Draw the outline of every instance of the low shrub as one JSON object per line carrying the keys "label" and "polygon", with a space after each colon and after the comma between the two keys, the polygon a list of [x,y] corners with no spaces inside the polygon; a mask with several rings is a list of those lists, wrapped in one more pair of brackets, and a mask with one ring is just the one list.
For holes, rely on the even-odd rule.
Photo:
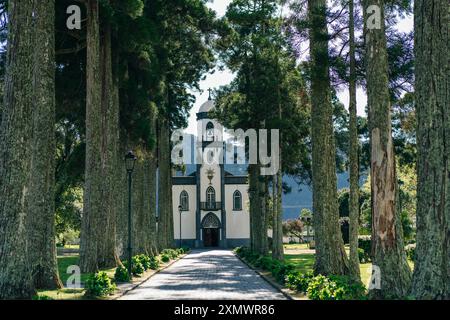
{"label": "low shrub", "polygon": [[260,256],[255,260],[254,265],[255,267],[259,268],[272,271],[273,259],[267,256]]}
{"label": "low shrub", "polygon": [[416,244],[410,244],[405,247],[405,249],[407,258],[413,261],[415,260]]}
{"label": "low shrub", "polygon": [[183,246],[182,249],[184,254],[189,252],[190,250],[191,249],[187,246]]}
{"label": "low shrub", "polygon": [[90,276],[86,282],[86,296],[102,297],[111,294],[115,291],[116,287],[111,281],[106,272],[98,272]]}
{"label": "low shrub", "polygon": [[365,287],[359,282],[354,281],[345,276],[334,276],[326,277],[322,275],[319,275],[312,278],[309,282],[307,292],[308,297],[312,300],[361,300],[366,299]]}
{"label": "low shrub", "polygon": [[285,282],[286,286],[290,289],[299,292],[306,293],[310,282],[313,277],[314,279],[314,273],[310,272],[303,274],[299,272],[291,272],[286,275]]}
{"label": "low shrub", "polygon": [[123,266],[118,266],[115,271],[114,278],[116,282],[126,282],[130,281],[130,279],[127,268],[125,268],[125,266],[121,265]]}
{"label": "low shrub", "polygon": [[359,236],[358,239],[358,247],[364,251],[364,263],[367,263],[371,261],[371,237],[369,236]]}
{"label": "low shrub", "polygon": [[360,263],[369,263],[370,261],[370,256],[363,250],[365,249],[359,248],[358,249],[358,255]]}
{"label": "low shrub", "polygon": [[271,272],[273,277],[275,278],[278,283],[284,284],[287,273],[288,274],[294,270],[295,266],[294,265],[274,260],[274,263],[273,263]]}
{"label": "low shrub", "polygon": [[157,270],[160,266],[160,262],[158,258],[154,256],[150,257],[150,263],[149,268],[153,270]]}
{"label": "low shrub", "polygon": [[169,259],[176,259],[178,257],[179,253],[177,250],[173,249],[165,249],[160,253],[163,255],[167,255],[171,258]]}
{"label": "low shrub", "polygon": [[245,247],[239,247],[235,248],[234,252],[240,257],[256,268],[260,268],[267,271],[270,271],[272,275],[278,282],[283,284],[286,276],[289,272],[293,271],[295,267],[291,264],[289,264],[273,259],[269,256],[263,256],[252,252],[249,248]]}
{"label": "low shrub", "polygon": [[138,261],[139,260],[143,267],[145,271],[149,269],[150,269],[150,257],[144,254],[140,254],[142,255],[137,256]]}
{"label": "low shrub", "polygon": [[161,254],[161,261],[164,263],[166,263],[170,261],[171,259],[171,257],[167,254]]}
{"label": "low shrub", "polygon": [[[141,262],[139,256],[135,256],[133,257],[132,258],[132,274],[135,276],[139,276],[143,274],[145,270],[144,271],[144,267]],[[126,269],[128,266],[128,262],[125,262],[123,263]]]}
{"label": "low shrub", "polygon": [[311,279],[308,286],[307,291],[308,298],[312,300],[333,300],[333,292],[335,289],[335,284],[331,284],[328,278],[322,275],[320,275]]}

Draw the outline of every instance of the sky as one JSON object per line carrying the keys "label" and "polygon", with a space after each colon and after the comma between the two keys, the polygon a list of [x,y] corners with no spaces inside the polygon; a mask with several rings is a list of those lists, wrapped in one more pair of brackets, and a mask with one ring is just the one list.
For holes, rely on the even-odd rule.
{"label": "sky", "polygon": [[[186,129],[186,133],[196,135],[197,131],[197,127],[196,114],[203,103],[207,101],[208,97],[208,88],[215,89],[228,84],[233,80],[234,76],[230,71],[225,69],[224,71],[217,70],[212,74],[208,74],[204,81],[200,81],[200,88],[202,92],[192,91],[190,92],[196,97],[196,101],[190,112],[190,116],[188,122],[188,128]],[[217,12],[217,16],[220,17],[225,14],[227,7],[231,0],[213,0],[206,5]],[[365,111],[367,100],[367,96],[362,88],[358,88],[357,95],[358,115],[362,116],[366,116]],[[406,32],[413,29],[413,16],[408,16],[398,24],[397,28],[402,31]],[[338,92],[338,97],[348,110],[349,98],[348,89],[344,89]]]}

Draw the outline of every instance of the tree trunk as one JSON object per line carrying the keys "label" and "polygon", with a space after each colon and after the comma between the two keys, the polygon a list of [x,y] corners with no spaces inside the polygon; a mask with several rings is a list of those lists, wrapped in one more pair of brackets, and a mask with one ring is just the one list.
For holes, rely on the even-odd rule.
{"label": "tree trunk", "polygon": [[[284,261],[283,237],[282,222],[282,175],[281,170],[273,177],[277,177],[274,181],[275,192],[273,202],[274,200],[274,215],[273,213],[274,234],[272,246],[272,257],[277,260]],[[281,154],[280,156],[280,165],[281,163]]]}
{"label": "tree trunk", "polygon": [[249,204],[250,226],[250,248],[253,252],[257,252],[257,241],[256,237],[257,227],[255,223],[256,208],[258,204],[258,195],[259,197],[258,191],[257,168],[255,164],[250,164],[248,168],[249,182]]}
{"label": "tree trunk", "polygon": [[326,17],[326,0],[309,0],[309,14],[311,26],[310,33],[310,51],[312,62],[311,85],[312,146],[313,196],[313,204],[316,247],[316,256],[314,270],[316,274],[330,275],[331,274],[340,275],[349,273],[348,260],[345,251],[338,220],[337,185],[335,154],[335,145],[332,115],[333,113],[330,96],[329,58],[328,53],[328,37]]}
{"label": "tree trunk", "polygon": [[145,213],[143,229],[144,235],[144,250],[147,255],[153,256],[158,254],[156,239],[156,217],[155,213],[156,195],[155,191],[156,191],[155,179],[156,171],[155,160],[153,155],[150,151],[144,165],[144,193],[145,197],[144,202],[144,211]]}
{"label": "tree trunk", "polygon": [[[148,242],[147,249],[149,252],[149,254],[156,255],[158,254],[157,236],[156,221],[156,178],[157,164],[156,147],[153,145],[150,150],[149,154],[149,158],[147,162],[146,175],[147,173],[146,182],[148,186],[148,207],[149,223],[147,232],[148,238]],[[157,116],[156,107],[152,109],[150,118],[151,124],[151,132],[152,136],[156,138],[157,133],[156,126],[156,120]]]}
{"label": "tree trunk", "polygon": [[145,239],[144,228],[145,218],[144,203],[145,199],[144,190],[144,171],[145,155],[140,146],[138,147],[134,147],[133,149],[138,159],[135,164],[132,180],[132,241],[133,255],[136,255],[145,253]]}
{"label": "tree trunk", "polygon": [[0,128],[0,267],[0,299],[24,299],[31,298],[34,293],[34,289],[31,271],[28,258],[27,237],[26,225],[28,212],[26,200],[28,196],[32,136],[33,94],[31,89],[33,82],[32,78],[34,45],[33,40],[33,0],[22,1],[10,0],[8,7],[8,46],[6,60],[6,67],[4,97],[4,107],[2,111],[2,120]]}
{"label": "tree trunk", "polygon": [[80,266],[82,272],[95,272],[98,268],[98,253],[101,248],[98,239],[101,229],[100,225],[103,207],[102,204],[103,200],[102,189],[103,185],[102,154],[102,96],[100,54],[99,5],[97,0],[87,0],[87,60],[86,73],[87,77],[86,88],[86,151],[84,195],[80,250]]}
{"label": "tree trunk", "polygon": [[[380,268],[381,282],[381,288],[374,288],[369,292],[373,298],[388,298],[403,297],[407,294],[411,280],[411,276],[404,249],[399,209],[396,204],[398,195],[394,148],[392,139],[391,118],[391,108],[388,78],[388,67],[384,21],[384,0],[366,0],[364,8],[365,16],[366,54],[367,65],[366,70],[369,113],[369,123],[371,138],[371,182],[372,204],[372,243],[373,265]],[[381,28],[367,29],[367,8],[373,4],[381,9]]]}
{"label": "tree trunk", "polygon": [[267,220],[266,204],[266,200],[267,194],[265,177],[260,176],[259,182],[260,198],[259,208],[260,214],[260,228],[258,231],[258,237],[260,244],[260,252],[263,256],[268,254],[267,235],[266,218]]}
{"label": "tree trunk", "polygon": [[360,280],[360,274],[358,248],[359,218],[359,147],[357,119],[356,78],[355,36],[354,13],[354,0],[349,0],[349,46],[350,64],[349,87],[349,94],[350,98],[349,105],[350,120],[349,127],[350,142],[349,151],[349,163],[350,189],[349,210],[350,228],[349,232],[350,254],[349,261],[350,271],[355,279]]}
{"label": "tree trunk", "polygon": [[450,62],[449,58],[450,46],[450,18],[449,1],[443,1],[416,0],[415,6],[416,106],[418,128],[417,133],[418,158],[417,213],[417,243],[415,264],[412,287],[412,295],[418,299],[450,299],[450,161],[450,147],[448,146],[450,133]]}
{"label": "tree trunk", "polygon": [[28,206],[28,224],[27,228],[29,243],[29,256],[33,279],[35,287],[41,289],[57,289],[63,287],[59,277],[56,257],[55,234],[55,204],[54,199],[55,171],[55,82],[54,27],[55,1],[35,1],[35,26],[33,84],[34,96],[33,119],[33,135],[30,176],[29,196],[27,200]]}
{"label": "tree trunk", "polygon": [[174,237],[173,232],[173,216],[171,198],[171,194],[172,190],[171,185],[170,154],[170,146],[169,125],[167,119],[159,119],[158,146],[158,156],[159,178],[158,206],[159,210],[158,235],[158,243],[159,249],[169,248],[173,247],[173,241]]}
{"label": "tree trunk", "polygon": [[[118,188],[117,181],[119,154],[119,105],[118,82],[117,76],[113,71],[112,28],[110,22],[105,22],[102,28],[102,36],[100,41],[101,61],[101,67],[102,99],[101,103],[102,121],[102,158],[103,182],[102,193],[103,195],[101,217],[101,222],[99,226],[98,244],[98,264],[100,268],[108,268],[113,267],[120,263],[118,255],[116,251],[116,222],[117,210]],[[113,62],[117,63],[117,53]]]}

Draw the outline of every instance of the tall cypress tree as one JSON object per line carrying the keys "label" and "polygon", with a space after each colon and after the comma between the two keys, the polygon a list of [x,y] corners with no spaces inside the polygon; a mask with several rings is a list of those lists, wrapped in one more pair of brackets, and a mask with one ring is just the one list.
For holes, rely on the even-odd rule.
{"label": "tall cypress tree", "polygon": [[[384,0],[364,0],[366,48],[366,69],[370,135],[371,145],[371,182],[372,204],[372,245],[373,265],[379,268],[381,279],[381,287],[372,289],[370,293],[373,298],[403,297],[407,294],[410,285],[411,277],[410,270],[406,260],[399,209],[397,200],[398,196],[398,184],[396,170],[394,149],[392,136],[391,113],[391,104],[389,90],[389,79],[385,29]],[[371,5],[379,9],[375,13],[380,15],[374,17],[379,23],[369,25],[368,9]]]}
{"label": "tall cypress tree", "polygon": [[417,193],[417,244],[412,289],[412,295],[419,299],[450,299],[450,168],[449,164],[450,152],[448,141],[450,134],[450,61],[449,57],[450,45],[450,6],[448,1],[442,0],[433,1],[425,0],[415,0],[415,34],[416,78],[415,95],[417,115],[418,178]]}
{"label": "tall cypress tree", "polygon": [[333,126],[333,111],[331,101],[331,92],[329,71],[328,36],[326,15],[327,9],[326,0],[309,0],[308,4],[310,29],[310,52],[312,61],[311,80],[312,161],[313,206],[316,250],[314,273],[327,275],[332,274],[340,275],[349,273],[348,259],[346,255],[338,221],[337,187],[335,145]]}
{"label": "tall cypress tree", "polygon": [[82,272],[96,272],[99,266],[98,261],[98,254],[100,247],[99,235],[105,236],[99,232],[104,223],[101,219],[103,207],[102,189],[103,185],[102,154],[102,92],[100,50],[100,32],[99,3],[95,0],[87,0],[87,32],[86,39],[87,43],[86,88],[86,149],[83,215],[81,234],[80,253],[80,264]]}
{"label": "tall cypress tree", "polygon": [[29,262],[27,241],[28,213],[27,203],[29,195],[29,180],[31,165],[31,148],[33,133],[33,90],[29,90],[33,84],[33,63],[34,41],[33,0],[20,1],[10,0],[8,7],[8,46],[7,50],[4,101],[0,130],[0,273],[0,299],[16,299],[31,298],[34,293],[34,286]]}
{"label": "tall cypress tree", "polygon": [[33,65],[33,91],[34,95],[33,112],[33,131],[30,180],[28,204],[28,222],[27,231],[29,235],[29,256],[34,284],[38,289],[56,289],[62,286],[59,278],[56,257],[55,232],[55,203],[54,199],[55,179],[55,158],[56,154],[55,139],[55,34],[54,28],[55,12],[55,4],[54,0],[44,1],[35,0],[34,8],[35,26]]}
{"label": "tall cypress tree", "polygon": [[349,83],[349,94],[350,98],[349,109],[350,117],[349,128],[350,142],[349,146],[350,186],[349,212],[350,224],[349,238],[350,244],[350,252],[349,261],[350,269],[355,278],[360,279],[360,274],[358,248],[359,218],[359,145],[357,119],[356,79],[355,27],[354,6],[354,0],[349,0],[349,55],[350,60]]}

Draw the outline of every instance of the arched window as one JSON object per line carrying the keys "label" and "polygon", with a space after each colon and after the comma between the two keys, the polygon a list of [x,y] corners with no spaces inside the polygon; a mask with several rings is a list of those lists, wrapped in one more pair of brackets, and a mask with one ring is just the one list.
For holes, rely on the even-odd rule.
{"label": "arched window", "polygon": [[210,186],[210,187],[207,188],[206,193],[206,204],[208,209],[214,209],[215,205],[215,192],[214,188]]}
{"label": "arched window", "polygon": [[189,197],[188,193],[184,190],[183,190],[180,195],[180,204],[183,212],[184,211],[188,211],[189,209]]}
{"label": "arched window", "polygon": [[214,141],[214,126],[212,122],[208,122],[206,126],[206,140],[209,141]]}
{"label": "arched window", "polygon": [[242,210],[242,196],[240,191],[236,190],[233,195],[233,209],[234,211],[238,211]]}

